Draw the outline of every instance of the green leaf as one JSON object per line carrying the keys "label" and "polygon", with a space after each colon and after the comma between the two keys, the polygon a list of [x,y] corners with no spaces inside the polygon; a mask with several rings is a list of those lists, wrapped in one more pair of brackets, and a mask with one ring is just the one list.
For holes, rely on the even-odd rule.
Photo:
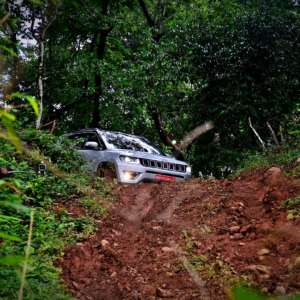
{"label": "green leaf", "polygon": [[20,218],[12,217],[13,216],[1,215],[0,213],[0,224],[1,222],[4,223],[13,222],[17,223],[15,222],[20,222],[21,220]]}
{"label": "green leaf", "polygon": [[23,93],[17,92],[12,94],[12,98],[22,98],[29,102],[29,103],[32,107],[37,117],[39,116],[39,106],[37,101],[35,97],[28,95],[27,95]]}
{"label": "green leaf", "polygon": [[235,287],[232,292],[233,294],[233,299],[236,300],[265,300],[268,298],[257,291],[253,289],[247,288],[249,287],[237,286],[239,287]]}
{"label": "green leaf", "polygon": [[1,201],[0,204],[0,206],[10,207],[23,212],[23,213],[28,214],[30,213],[31,209],[19,203],[12,202],[6,201]]}
{"label": "green leaf", "polygon": [[0,232],[0,238],[6,240],[17,241],[21,242],[19,241],[22,241],[19,237],[8,234],[4,232]]}
{"label": "green leaf", "polygon": [[0,257],[0,265],[19,265],[23,263],[24,259],[24,257],[22,256],[6,256],[4,257]]}
{"label": "green leaf", "polygon": [[16,120],[16,117],[12,114],[4,110],[0,110],[0,117],[3,119],[7,119],[8,121],[12,121],[12,122]]}

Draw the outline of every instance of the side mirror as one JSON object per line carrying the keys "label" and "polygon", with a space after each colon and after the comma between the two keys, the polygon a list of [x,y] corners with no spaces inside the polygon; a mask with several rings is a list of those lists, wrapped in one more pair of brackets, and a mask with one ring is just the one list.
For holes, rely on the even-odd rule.
{"label": "side mirror", "polygon": [[89,141],[84,144],[84,149],[97,150],[99,149],[99,144],[97,142],[91,141]]}

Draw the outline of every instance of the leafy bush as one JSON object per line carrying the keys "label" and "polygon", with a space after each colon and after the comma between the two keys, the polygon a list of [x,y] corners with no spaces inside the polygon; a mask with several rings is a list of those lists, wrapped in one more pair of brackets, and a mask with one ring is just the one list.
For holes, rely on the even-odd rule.
{"label": "leafy bush", "polygon": [[[29,227],[29,214],[32,209],[35,211],[31,244],[29,249],[30,257],[28,264],[24,297],[26,299],[71,299],[65,291],[59,280],[59,271],[53,264],[54,260],[60,256],[66,244],[72,243],[86,238],[95,231],[96,224],[93,218],[84,216],[75,218],[71,217],[65,210],[56,212],[49,208],[54,201],[74,201],[91,210],[95,209],[98,217],[102,216],[105,211],[97,199],[110,195],[110,190],[102,180],[88,175],[82,166],[83,162],[77,153],[73,151],[67,141],[62,138],[58,138],[46,133],[31,130],[22,131],[21,135],[30,145],[24,145],[24,153],[17,153],[12,145],[4,140],[0,140],[0,167],[6,167],[13,171],[13,175],[0,180],[0,299],[16,299],[21,281],[20,275],[24,262],[24,253]],[[37,173],[37,166],[43,158],[49,169],[43,177]],[[85,194],[86,189],[95,193],[95,201],[92,196]]]}
{"label": "leafy bush", "polygon": [[[240,173],[244,171],[251,170],[256,168],[260,168],[274,166],[280,166],[285,167],[292,164],[300,155],[300,149],[299,144],[292,146],[287,146],[277,149],[271,149],[263,153],[257,153],[251,154],[253,153],[244,154],[245,159],[241,161],[241,162],[234,175],[238,175]],[[296,175],[295,172],[296,168],[294,171],[294,175]]]}

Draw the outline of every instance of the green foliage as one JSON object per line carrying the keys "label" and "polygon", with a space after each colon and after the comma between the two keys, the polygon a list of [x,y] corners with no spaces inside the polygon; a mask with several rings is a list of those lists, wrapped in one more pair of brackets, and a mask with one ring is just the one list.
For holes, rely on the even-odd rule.
{"label": "green foliage", "polygon": [[81,200],[81,204],[86,208],[89,213],[90,214],[98,218],[102,217],[105,215],[106,211],[103,207],[96,199],[84,198]]}
{"label": "green foliage", "polygon": [[300,298],[300,294],[298,294],[287,296],[278,296],[280,297],[268,296],[263,294],[254,289],[248,287],[242,286],[237,286],[231,290],[231,299],[234,300],[271,300],[275,299],[282,300],[299,300]]}
{"label": "green foliage", "polygon": [[232,292],[233,294],[232,299],[237,300],[259,300],[265,300],[268,298],[255,290],[245,287],[239,286],[235,288],[234,288]]}
{"label": "green foliage", "polygon": [[21,137],[23,141],[29,143],[30,147],[38,148],[43,154],[43,155],[53,163],[58,164],[60,169],[69,172],[73,172],[84,171],[84,164],[82,159],[78,152],[74,151],[70,141],[66,138],[62,137],[59,138],[51,134],[44,132],[39,132],[33,129],[27,129],[21,132]]}
{"label": "green foliage", "polygon": [[290,198],[284,201],[283,200],[282,206],[286,208],[287,208],[288,213],[287,218],[288,220],[297,219],[295,218],[300,218],[300,196],[292,198]]}
{"label": "green foliage", "polygon": [[[104,182],[90,177],[85,171],[81,170],[82,162],[76,153],[70,149],[68,142],[45,133],[30,129],[24,131],[20,134],[25,140],[30,141],[30,149],[18,154],[13,146],[4,140],[0,140],[1,148],[0,166],[14,171],[13,176],[0,181],[0,265],[0,299],[12,299],[16,297],[20,284],[20,274],[23,263],[24,248],[26,244],[29,223],[28,216],[31,207],[35,207],[35,212],[33,233],[30,251],[29,267],[26,278],[24,299],[71,299],[60,284],[59,271],[52,263],[60,256],[66,245],[85,239],[96,230],[96,224],[93,218],[85,216],[73,218],[65,211],[56,212],[50,208],[54,201],[74,201],[85,206],[89,210],[95,210],[94,215],[100,218],[105,211],[97,200],[87,201],[87,197],[81,189],[80,185],[95,187],[104,195],[109,195],[109,189],[104,187]],[[63,170],[56,174],[48,170],[44,177],[37,174],[38,156],[27,154],[36,151],[37,147],[46,154],[45,159],[51,159]],[[71,170],[75,175],[70,174]]]}
{"label": "green foliage", "polygon": [[[210,119],[215,123],[215,130],[196,140],[187,150],[186,156],[196,172],[221,174],[220,170],[226,166],[234,169],[242,160],[244,151],[258,151],[259,145],[247,122],[250,116],[255,127],[267,144],[273,144],[266,122],[271,124],[278,136],[281,130],[286,140],[297,139],[299,130],[299,73],[300,33],[299,11],[289,3],[282,1],[238,1],[234,0],[218,1],[199,0],[195,1],[145,1],[154,25],[148,26],[138,2],[126,1],[110,2],[108,13],[104,12],[97,1],[85,1],[84,5],[79,1],[64,1],[58,6],[59,15],[48,29],[45,52],[45,122],[57,120],[59,132],[90,126],[97,105],[100,119],[99,127],[141,134],[157,143],[162,143],[159,132],[153,121],[153,111],[160,111],[165,131],[177,141],[196,126]],[[36,94],[36,73],[38,62],[31,49],[27,49],[29,59],[24,63],[23,88]],[[97,44],[100,40],[99,32],[108,32],[102,48],[97,50]],[[27,14],[19,16],[24,25],[32,12],[29,5]],[[28,122],[30,118],[26,114],[21,117]],[[22,33],[27,28],[19,28]]]}
{"label": "green foliage", "polygon": [[[235,174],[236,175],[244,171],[253,170],[251,169],[270,167],[275,165],[285,167],[293,163],[300,155],[300,151],[299,146],[289,146],[283,147],[279,149],[271,149],[263,153],[257,153],[253,154],[249,153],[245,153],[244,156],[245,157],[240,163]],[[291,171],[287,171],[292,175],[297,176],[297,167]]]}

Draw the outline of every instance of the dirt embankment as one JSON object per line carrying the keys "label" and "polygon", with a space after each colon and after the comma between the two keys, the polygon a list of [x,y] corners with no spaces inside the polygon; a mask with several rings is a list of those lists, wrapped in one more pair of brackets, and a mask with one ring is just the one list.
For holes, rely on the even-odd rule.
{"label": "dirt embankment", "polygon": [[158,299],[162,298],[179,299],[226,299],[228,288],[240,280],[250,282],[269,293],[281,294],[290,293],[300,290],[300,220],[287,220],[287,214],[280,204],[286,199],[300,194],[300,182],[283,176],[278,168],[244,175],[233,180],[211,181],[192,180],[184,183],[143,184],[136,186],[122,187],[117,201],[108,216],[99,225],[98,231],[95,236],[66,250],[64,257],[58,262],[63,270],[62,277],[73,295],[79,299]]}

